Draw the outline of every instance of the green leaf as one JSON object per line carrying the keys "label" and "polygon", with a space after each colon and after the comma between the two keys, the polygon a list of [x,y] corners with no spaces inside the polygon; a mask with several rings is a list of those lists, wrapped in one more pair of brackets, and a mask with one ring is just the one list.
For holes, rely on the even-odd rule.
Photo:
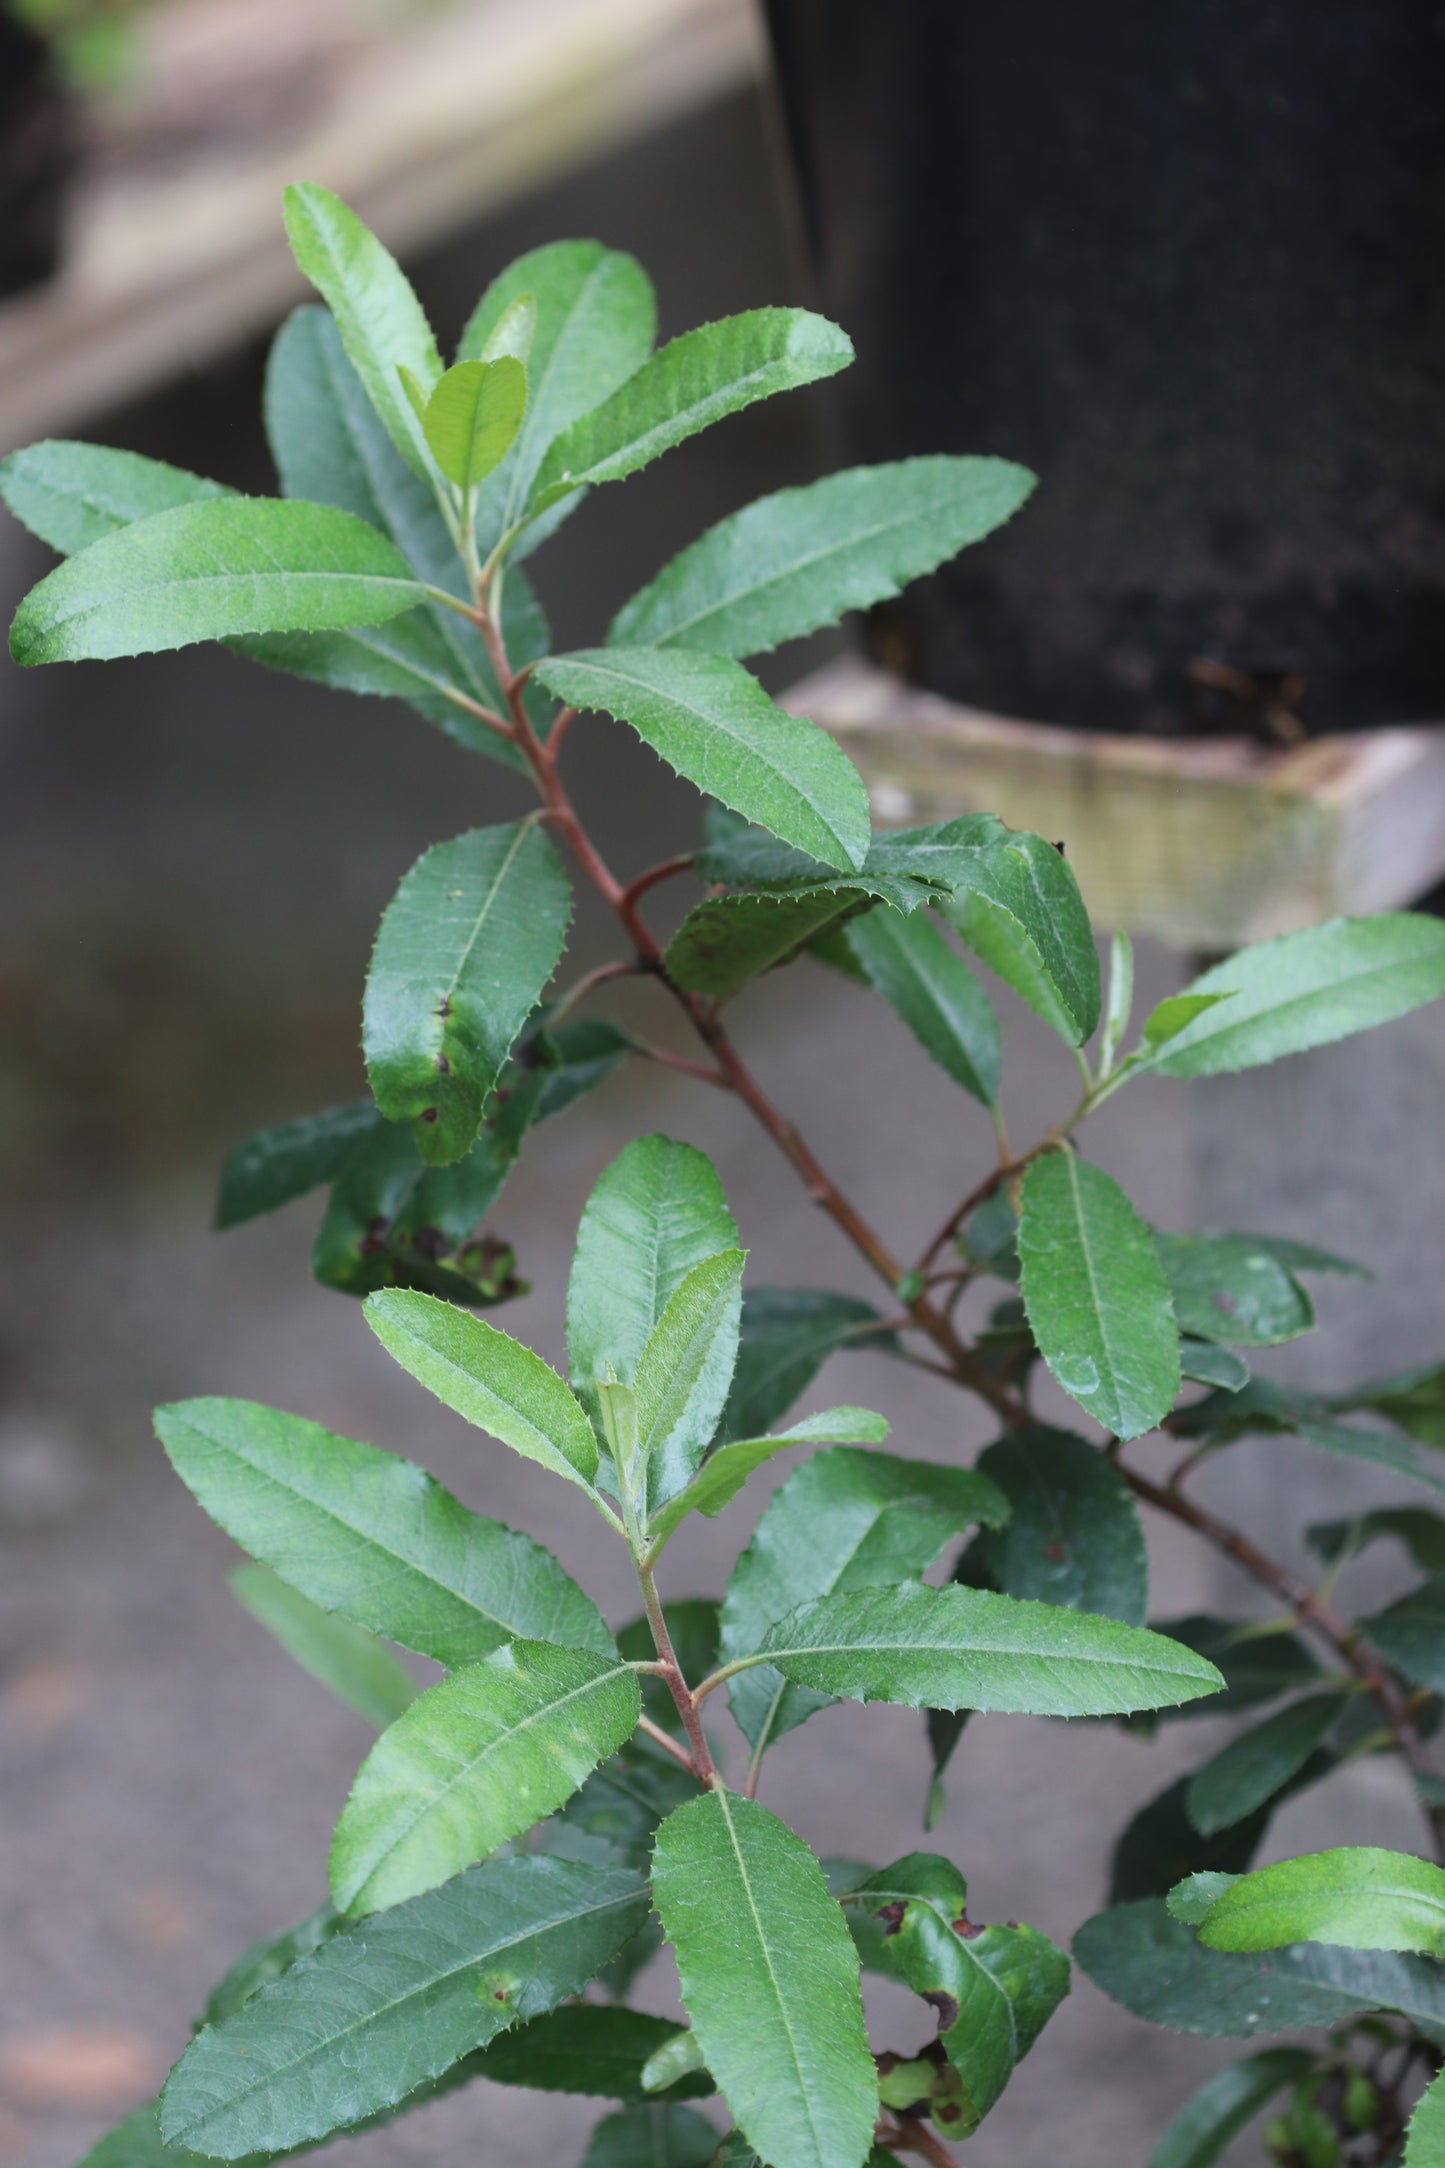
{"label": "green leaf", "polygon": [[222,496],[160,512],[108,535],[55,568],[22,602],[11,629],[11,654],[21,665],[142,654],[241,633],[336,628],[381,622],[426,600],[425,591],[390,540],[352,515],[334,507],[287,500]]}
{"label": "green leaf", "polygon": [[[842,1447],[821,1451],[797,1467],[773,1496],[732,1573],[722,1608],[720,1654],[729,1663],[758,1649],[770,1627],[801,1601],[921,1576],[948,1541],[979,1521],[1000,1523],[1008,1516],[1007,1500],[987,1477],[970,1470]],[[785,1731],[802,1722],[833,1697],[791,1685],[772,1667],[752,1667],[729,1682],[730,1710],[758,1756]]]}
{"label": "green leaf", "polygon": [[546,1023],[534,1033],[523,1051],[523,1058],[543,1072],[543,1084],[536,1119],[549,1119],[606,1080],[632,1049],[634,1042],[626,1032],[609,1020],[585,1019],[567,1020],[555,1026]]}
{"label": "green leaf", "polygon": [[1119,1906],[1086,1922],[1074,1937],[1074,1957],[1093,1981],[1117,2003],[1152,2022],[1212,2037],[1241,2037],[1339,2024],[1361,2011],[1392,2010],[1404,2015],[1436,2041],[1445,2035],[1445,1971],[1435,1961],[1418,1957],[1305,1944],[1274,1952],[1235,1953],[1206,1948],[1191,1929],[1172,1918],[1162,1897]]}
{"label": "green leaf", "polygon": [[1287,1860],[1240,1877],[1213,1904],[1198,1931],[1202,1944],[1213,1949],[1254,1952],[1309,1941],[1374,1951],[1416,1951],[1439,1957],[1445,1954],[1445,1870],[1407,1854],[1373,1847],[1343,1847]]}
{"label": "green leaf", "polygon": [[1379,1025],[1445,994],[1445,923],[1419,913],[1390,913],[1368,918],[1338,919],[1264,941],[1210,968],[1185,991],[1192,996],[1228,992],[1233,998],[1203,1011],[1140,1064],[1156,1074],[1178,1077],[1205,1076],[1267,1063]]}
{"label": "green leaf", "polygon": [[345,1924],[328,1901],[299,1923],[255,1943],[241,1954],[207,1997],[201,2022],[215,2025],[231,2015],[258,1990],[290,1969],[298,1959],[316,1950]]}
{"label": "green leaf", "polygon": [[1148,1557],[1137,1509],[1124,1481],[1096,1447],[1072,1434],[1033,1425],[1011,1431],[982,1455],[977,1467],[1002,1490],[1011,1508],[1006,1526],[978,1537],[978,1557],[1001,1592],[1143,1625],[1147,1613]]}
{"label": "green leaf", "polygon": [[1441,2168],[1445,2160],[1445,2074],[1437,2074],[1415,2105],[1406,2134],[1402,2168]]}
{"label": "green leaf", "polygon": [[330,306],[347,354],[391,440],[413,471],[425,477],[429,468],[421,425],[403,391],[399,370],[408,368],[428,394],[443,373],[435,339],[413,290],[394,258],[339,197],[320,187],[307,183],[285,189],[284,222],[298,266]]}
{"label": "green leaf", "polygon": [[1207,1706],[1179,1711],[1178,1717],[1231,1715],[1262,1705],[1285,1694],[1322,1683],[1321,1669],[1307,1646],[1293,1634],[1271,1627],[1263,1631],[1254,1624],[1202,1614],[1153,1620],[1155,1630],[1185,1644],[1214,1663],[1225,1676],[1227,1690]]}
{"label": "green leaf", "polygon": [[390,1724],[414,1699],[419,1689],[397,1659],[374,1634],[344,1618],[324,1611],[265,1567],[246,1566],[233,1570],[228,1579],[233,1592],[248,1611],[273,1634],[293,1659],[379,1730]]}
{"label": "green leaf", "polygon": [[348,1926],[252,1998],[224,2024],[204,2028],[173,2071],[162,2096],[161,2129],[167,2142],[230,2156],[297,2146],[359,2122],[396,2102],[508,2026],[534,2017],[581,1989],[640,1923],[647,1909],[646,1887],[628,1870],[530,1857],[484,1863],[444,1887]]}
{"label": "green leaf", "polygon": [[868,901],[862,891],[832,885],[799,894],[732,895],[714,898],[694,907],[668,942],[663,964],[674,985],[723,999],[756,977],[797,957],[821,931],[851,916]]}
{"label": "green leaf", "polygon": [[432,1686],[386,1731],[363,1763],[333,1835],[330,1858],[332,1897],[339,1909],[355,1914],[393,1905],[449,1879],[558,1808],[602,1761],[632,1735],[641,1707],[637,1675],[622,1661],[533,1641],[513,1641]]}
{"label": "green leaf", "polygon": [[366,1299],[366,1321],[396,1361],[448,1406],[516,1452],[589,1490],[597,1468],[597,1441],[583,1408],[563,1381],[538,1355],[505,1333],[447,1303],[407,1290],[384,1290]]}
{"label": "green leaf", "polygon": [[0,462],[0,498],[28,530],[63,555],[71,555],[140,518],[190,503],[233,495],[228,487],[134,452],[64,440],[46,440],[19,450]]}
{"label": "green leaf", "polygon": [[[671,2044],[691,2038],[686,2029],[666,2019],[615,2005],[569,2004],[501,2035],[475,2057],[477,2073],[496,2083],[637,2102],[652,2098],[642,2083],[642,2073],[651,2060]],[[712,2092],[711,2078],[704,2071],[682,2077],[667,2091],[669,2100]]]}
{"label": "green leaf", "polygon": [[1411,1683],[1437,1693],[1445,1691],[1445,1572],[1438,1572],[1415,1590],[1377,1615],[1362,1622],[1364,1630],[1382,1657]]}
{"label": "green leaf", "polygon": [[846,1926],[814,1856],[797,1836],[758,1803],[715,1789],[671,1814],[659,1831],[653,1859],[653,1898],[677,1957],[682,1996],[701,2050],[740,2129],[774,2168],[858,2168],[869,2152],[877,2109],[876,2075],[864,2027],[858,1963]]}
{"label": "green leaf", "polygon": [[235,1540],[317,1604],[449,1666],[476,1660],[517,1634],[607,1653],[613,1644],[596,1608],[545,1549],[530,1538],[468,1511],[417,1465],[296,1416],[246,1401],[201,1398],[156,1410],[155,1428],[177,1472],[212,1518]]}
{"label": "green leaf", "polygon": [[533,502],[538,511],[576,487],[623,479],[688,437],[757,400],[834,374],[853,359],[853,347],[843,332],[823,318],[803,310],[768,307],[705,325],[670,341],[600,405],[583,415],[553,444],[539,471]]}
{"label": "green leaf", "polygon": [[720,2136],[714,2124],[694,2110],[667,2102],[638,2105],[606,2117],[595,2128],[578,2168],[707,2168],[716,2156]]}
{"label": "green leaf", "polygon": [[829,1355],[841,1349],[899,1351],[895,1334],[883,1328],[877,1309],[856,1298],[816,1289],[760,1287],[744,1294],[740,1349],[732,1387],[718,1431],[723,1440],[744,1439],[768,1433],[808,1387]]}
{"label": "green leaf", "polygon": [[639,1358],[636,1373],[638,1471],[649,1497],[659,1503],[681,1490],[696,1472],[727,1396],[738,1346],[744,1252],[731,1248],[694,1266],[670,1297]]}
{"label": "green leaf", "polygon": [[[1351,1519],[1310,1525],[1304,1533],[1311,1548],[1329,1566],[1383,1537],[1393,1537],[1403,1543],[1417,1565],[1431,1575],[1445,1574],[1445,1518],[1423,1507],[1380,1508]],[[1391,1618],[1388,1612],[1365,1624],[1372,1639],[1382,1619]],[[1441,1605],[1440,1626],[1445,1629],[1445,1604]],[[1403,1600],[1405,1609],[1414,1606],[1414,1597]],[[1441,1674],[1445,1679],[1445,1663],[1440,1664]]]}
{"label": "green leaf", "polygon": [[382,1120],[371,1100],[365,1098],[257,1131],[232,1147],[223,1165],[214,1224],[224,1230],[275,1210],[336,1177],[359,1140],[372,1136]]}
{"label": "green leaf", "polygon": [[1248,1384],[1250,1374],[1243,1360],[1231,1350],[1211,1343],[1181,1335],[1179,1352],[1182,1378],[1203,1383],[1227,1392],[1238,1392]]}
{"label": "green leaf", "polygon": [[740,664],[723,657],[685,651],[620,648],[582,650],[544,660],[535,672],[557,697],[579,708],[605,711],[630,724],[664,761],[700,789],[832,868],[857,870],[864,862],[870,838],[868,799],[860,776],[838,744],[814,723],[778,707]]}
{"label": "green leaf", "polygon": [[1206,1870],[1193,1872],[1167,1893],[1167,1903],[1171,1916],[1188,1926],[1197,1927],[1222,1892],[1238,1879],[1238,1873],[1216,1870]]}
{"label": "green leaf", "polygon": [[363,1046],[376,1102],[389,1120],[413,1120],[422,1157],[434,1165],[456,1161],[473,1141],[503,1063],[558,963],[572,906],[569,882],[555,849],[534,816],[505,826],[476,830],[427,850],[408,873],[383,917],[368,973],[363,1018]]}
{"label": "green leaf", "polygon": [[939,1588],[907,1583],[891,1589],[863,1589],[801,1605],[764,1634],[760,1651],[790,1680],[836,1696],[947,1709],[965,1708],[1057,1716],[1106,1714],[1193,1700],[1223,1684],[1214,1665],[1156,1634],[1109,1619],[954,1585]]}
{"label": "green leaf", "polygon": [[1277,2092],[1302,2080],[1314,2067],[1316,2058],[1304,2049],[1284,2048],[1265,2051],[1213,2073],[1175,2115],[1159,2139],[1150,2158],[1149,2168],[1211,2168],[1235,2137],[1241,2133]]}
{"label": "green leaf", "polygon": [[1023,1301],[1041,1354],[1059,1385],[1107,1430],[1127,1440],[1153,1428],[1171,1408],[1180,1383],[1177,1329],[1153,1237],[1113,1178],[1065,1149],[1036,1160],[1024,1177],[1018,1240]]}
{"label": "green leaf", "polygon": [[706,844],[696,859],[698,879],[747,889],[801,894],[819,886],[837,889],[854,886],[905,911],[948,892],[968,866],[972,849],[1007,832],[990,816],[973,816],[910,831],[888,831],[873,837],[860,870],[842,877],[805,851],[789,847],[762,828],[753,826],[725,807],[714,804],[705,815]]}
{"label": "green leaf", "polygon": [[1111,1073],[1132,1011],[1134,984],[1134,963],[1132,943],[1127,932],[1117,928],[1111,936],[1109,973],[1102,1034],[1098,1056],[1098,1074],[1104,1078]]}
{"label": "green leaf", "polygon": [[997,1024],[987,996],[969,969],[924,914],[909,919],[883,907],[851,923],[844,937],[872,987],[892,1006],[922,1047],[957,1084],[989,1108],[997,1098],[1000,1055]]}
{"label": "green leaf", "polygon": [[718,523],[672,561],[622,608],[610,629],[609,644],[682,646],[744,658],[839,621],[846,612],[885,600],[1010,519],[1034,488],[1034,476],[1011,462],[990,458],[928,457],[854,469],[765,497]]}
{"label": "green leaf", "polygon": [[[1117,1905],[1141,1898],[1167,1895],[1184,1877],[1218,1872],[1237,1873],[1247,1869],[1266,1833],[1279,1799],[1270,1802],[1212,1837],[1201,1837],[1185,1807],[1190,1779],[1181,1776],[1132,1816],[1118,1839],[1110,1866],[1109,1902]],[[1322,1755],[1318,1774],[1326,1773],[1332,1763]]]}
{"label": "green leaf", "polygon": [[709,1456],[691,1482],[653,1515],[650,1524],[653,1556],[684,1517],[695,1510],[714,1518],[738,1493],[752,1472],[778,1452],[799,1444],[881,1443],[890,1429],[885,1419],[863,1408],[840,1407],[809,1417],[780,1435],[733,1441],[720,1446]]}
{"label": "green leaf", "polygon": [[1371,1380],[1336,1398],[1331,1405],[1342,1408],[1367,1408],[1381,1414],[1421,1442],[1436,1447],[1445,1447],[1445,1364],[1433,1362],[1385,1379]]}
{"label": "green leaf", "polygon": [[471,490],[499,465],[517,435],[527,401],[527,374],[521,361],[509,355],[490,360],[461,360],[443,374],[427,398],[422,423],[427,444],[441,472],[461,489]]}
{"label": "green leaf", "polygon": [[[416,475],[394,448],[346,354],[332,317],[322,308],[295,310],[273,343],[267,370],[265,412],[268,437],[285,494],[347,509],[389,534],[420,578],[462,601],[470,600],[467,577],[431,486]],[[519,751],[469,712],[468,701],[500,712],[503,699],[480,630],[452,609],[431,602],[381,627],[343,633],[272,635],[244,642],[244,652],[264,664],[358,692],[401,698],[459,744],[518,768],[525,766]],[[503,630],[514,669],[547,651],[547,626],[521,575],[508,580],[503,597]],[[546,718],[539,704],[532,716],[539,729]]]}
{"label": "green leaf", "polygon": [[1088,916],[1075,879],[1060,850],[1035,834],[1007,830],[998,826],[994,838],[965,853],[957,864],[954,891],[939,907],[969,945],[1067,1044],[1082,1045],[1098,1026],[1102,1000],[1098,960]]}
{"label": "green leaf", "polygon": [[458,348],[458,359],[484,358],[507,313],[523,295],[531,298],[537,315],[526,361],[529,391],[527,411],[512,451],[486,484],[477,526],[486,550],[523,515],[542,458],[561,431],[614,392],[648,358],[655,335],[656,310],[650,281],[634,257],[590,240],[550,243],[518,258],[491,283],[468,323]]}
{"label": "green leaf", "polygon": [[1239,1822],[1271,1799],[1309,1760],[1322,1745],[1347,1704],[1344,1696],[1322,1693],[1294,1702],[1232,1740],[1189,1780],[1185,1803],[1192,1823],[1206,1837]]}
{"label": "green leaf", "polygon": [[1233,999],[1231,992],[1200,994],[1185,993],[1166,998],[1156,1005],[1142,1026],[1142,1037],[1148,1047],[1157,1049],[1176,1036],[1190,1023],[1220,1002]]}
{"label": "green leaf", "polygon": [[1203,1233],[1182,1235],[1156,1234],[1157,1252],[1167,1280],[1179,1330],[1208,1341],[1223,1341],[1235,1346],[1277,1345],[1314,1328],[1314,1308],[1304,1288],[1267,1248],[1242,1235]]}
{"label": "green leaf", "polygon": [[605,1170],[593,1190],[581,1218],[567,1292],[567,1346],[573,1386],[589,1408],[595,1406],[594,1386],[611,1371],[622,1383],[633,1383],[641,1356],[670,1299],[696,1265],[737,1245],[737,1229],[718,1178],[707,1156],[694,1147],[655,1134],[632,1141]]}
{"label": "green leaf", "polygon": [[958,2086],[940,2088],[932,2103],[932,2118],[952,2140],[968,2137],[1001,2095],[1013,2071],[1069,1989],[1069,1958],[1034,1928],[982,1926],[967,1919],[965,1880],[946,1859],[914,1853],[874,1876],[843,1898],[865,1968],[891,1978],[927,1999],[938,2019],[938,2044],[958,2077]]}
{"label": "green leaf", "polygon": [[644,2088],[650,2095],[664,2092],[680,2078],[694,2076],[705,2071],[705,2064],[695,2036],[688,2027],[664,2043],[645,2065],[642,2074]]}
{"label": "green leaf", "polygon": [[[137,2109],[87,2151],[77,2168],[209,2168],[206,2158],[185,2148],[171,2148],[163,2144],[158,2123],[159,2100],[152,2101]],[[249,2154],[237,2163],[237,2168],[268,2168],[280,2155],[269,2153]]]}

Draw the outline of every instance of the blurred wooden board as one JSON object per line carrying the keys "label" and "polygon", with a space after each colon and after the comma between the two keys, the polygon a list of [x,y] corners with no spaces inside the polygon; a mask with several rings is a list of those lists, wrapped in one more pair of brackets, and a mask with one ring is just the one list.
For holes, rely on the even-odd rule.
{"label": "blurred wooden board", "polygon": [[896,828],[982,810],[1063,843],[1096,923],[1147,935],[1180,949],[1214,953],[1342,913],[1371,912],[1410,904],[1445,877],[1445,728],[1425,726],[1321,737],[1281,750],[1244,737],[1171,740],[1073,731],[995,716],[915,690],[887,673],[853,659],[829,666],[792,688],[784,704],[822,724],[839,739],[864,774],[878,823]]}
{"label": "blurred wooden board", "polygon": [[156,18],[171,80],[114,106],[110,128],[72,200],[65,265],[50,285],[0,306],[0,449],[68,428],[270,323],[305,291],[281,229],[281,191],[290,180],[313,179],[340,192],[396,250],[416,249],[631,139],[715,99],[756,73],[762,43],[750,0],[459,0],[389,15],[372,0],[185,0]]}

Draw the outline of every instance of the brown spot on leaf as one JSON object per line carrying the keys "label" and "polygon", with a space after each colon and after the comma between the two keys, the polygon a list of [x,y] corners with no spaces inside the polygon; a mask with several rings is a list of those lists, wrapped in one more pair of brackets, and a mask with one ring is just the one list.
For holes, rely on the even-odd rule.
{"label": "brown spot on leaf", "polygon": [[938,2017],[938,2029],[940,2033],[948,2032],[959,2020],[960,2006],[957,1998],[944,1990],[923,1991],[922,1999],[935,2009]]}
{"label": "brown spot on leaf", "polygon": [[906,1905],[901,1901],[893,1901],[883,1907],[874,1915],[876,1919],[885,1923],[885,1933],[891,1936],[900,1930],[906,1911]]}
{"label": "brown spot on leaf", "polygon": [[435,1061],[435,1067],[438,1074],[443,1075],[449,1075],[451,1067],[448,1057],[444,1052],[438,1052]]}
{"label": "brown spot on leaf", "polygon": [[934,2112],[937,2120],[943,2123],[952,2123],[961,2119],[963,2112],[962,2108],[956,2103],[950,2102],[941,2102],[936,2105]]}
{"label": "brown spot on leaf", "polygon": [[449,999],[444,997],[438,1006],[436,1012],[437,1016],[444,1019],[451,1015],[452,1009]]}
{"label": "brown spot on leaf", "polygon": [[952,1924],[962,1939],[970,1940],[985,1932],[984,1926],[970,1921],[966,1914],[961,1914]]}
{"label": "brown spot on leaf", "polygon": [[1065,1561],[1068,1556],[1068,1548],[1062,1542],[1054,1541],[1045,1546],[1044,1555],[1050,1562],[1059,1563]]}
{"label": "brown spot on leaf", "polygon": [[439,1118],[439,1109],[435,1107],[429,1107],[422,1110],[419,1119],[427,1124],[435,1124]]}

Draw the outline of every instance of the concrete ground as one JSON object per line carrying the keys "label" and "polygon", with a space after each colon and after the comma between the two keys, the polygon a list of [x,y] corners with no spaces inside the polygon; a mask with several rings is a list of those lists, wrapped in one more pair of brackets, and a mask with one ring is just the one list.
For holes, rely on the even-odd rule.
{"label": "concrete ground", "polygon": [[[0,2159],[18,2168],[64,2168],[164,2074],[205,1991],[242,1945],[315,1905],[330,1825],[368,1740],[364,1726],[290,1665],[226,1592],[231,1550],[171,1476],[148,1428],[152,1403],[205,1390],[264,1398],[414,1455],[480,1509],[536,1531],[619,1621],[636,1606],[586,1507],[449,1416],[388,1363],[352,1305],[308,1280],[311,1205],[221,1238],[206,1233],[213,1166],[234,1135],[359,1089],[355,1013],[371,930],[399,875],[428,840],[507,811],[517,794],[409,717],[262,675],[210,652],[6,678],[0,699],[4,1077],[0,1124],[6,1234],[0,1249],[0,1797]],[[1359,1229],[1404,1123],[1426,1150],[1442,1037],[1433,1024],[1394,1035],[1395,1055],[1340,1054],[1240,1087],[1139,1087],[1100,1115],[1093,1148],[1161,1225],[1277,1223],[1414,1271],[1354,1301],[1349,1353],[1307,1360],[1392,1364],[1439,1351],[1438,1297],[1418,1269],[1430,1187],[1416,1178],[1382,1238]],[[764,1078],[847,1187],[907,1255],[989,1152],[987,1125],[865,997],[809,968],[748,996],[737,1022]],[[586,229],[638,249],[659,277],[667,326],[792,293],[754,111],[742,100],[540,202],[419,269],[438,320],[454,331],[481,281],[520,246]],[[933,1839],[968,1874],[975,1917],[1026,1917],[1063,1941],[1101,1899],[1110,1843],[1134,1807],[1207,1751],[1218,1727],[1182,1726],[1151,1751],[1108,1728],[986,1718],[969,1728]],[[623,1141],[649,1127],[692,1138],[716,1156],[760,1279],[868,1289],[859,1269],[736,1104],[650,1069],[613,1082],[533,1144],[498,1214],[534,1290],[503,1322],[555,1360],[572,1230],[591,1181]],[[986,2168],[1144,2162],[1154,2131],[1221,2050],[1143,2028],[1081,1980],[969,2152]],[[818,454],[797,401],[743,418],[629,486],[616,537],[592,505],[559,543],[550,595],[562,641],[595,634],[619,598],[703,522],[761,488],[811,472]],[[885,1861],[919,1844],[926,1767],[919,1721],[906,1711],[847,1708],[818,1716],[771,1756],[763,1795],[821,1850]],[[577,2159],[596,2108],[482,2086],[336,2154],[350,2168],[406,2159],[512,2168]],[[255,426],[256,356],[243,356],[93,430],[252,486],[266,486]],[[672,847],[696,804],[620,731],[587,725],[571,754],[578,792],[619,863],[634,867]],[[988,1425],[945,1386],[874,1356],[838,1359],[816,1391],[883,1407],[903,1451],[947,1459],[987,1442]],[[1415,1842],[1409,1804],[1388,1770],[1347,1773],[1279,1818],[1278,1850],[1331,1841]],[[1350,1469],[1270,1446],[1218,1477],[1267,1512],[1316,1517],[1354,1495]],[[1027,1139],[1068,1104],[1071,1064],[1043,1030],[1015,1018],[1006,1043],[1011,1128]],[[668,1554],[669,1592],[716,1592],[768,1489],[763,1478],[717,1522],[687,1528]],[[1227,1573],[1168,1530],[1152,1530],[1156,1608],[1166,1613],[1242,1599]],[[10,531],[0,538],[0,590],[16,597],[47,560]],[[1241,1175],[1223,1145],[1245,1109],[1258,1126]],[[1181,964],[1145,956],[1146,996],[1178,982]],[[576,955],[598,956],[604,929],[584,913]],[[667,2008],[672,1979],[661,1963],[642,1992]],[[895,2002],[883,2015],[909,2046],[919,2029]]]}

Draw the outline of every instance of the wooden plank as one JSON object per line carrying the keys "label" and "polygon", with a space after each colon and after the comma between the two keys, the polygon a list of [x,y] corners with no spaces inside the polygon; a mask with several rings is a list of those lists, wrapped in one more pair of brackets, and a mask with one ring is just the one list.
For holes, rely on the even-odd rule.
{"label": "wooden plank", "polygon": [[915,690],[887,673],[851,659],[829,666],[794,687],[783,699],[836,734],[864,774],[879,824],[898,827],[983,810],[1064,843],[1096,922],[1151,936],[1180,949],[1219,952],[1343,912],[1368,912],[1410,904],[1445,876],[1445,728],[1426,726],[1322,737],[1280,750],[1243,738],[1173,740],[1073,731],[991,715]]}
{"label": "wooden plank", "polygon": [[[297,86],[290,108],[285,77],[270,85],[273,124],[202,136],[189,157],[171,148],[148,167],[122,155],[76,191],[63,270],[49,286],[0,307],[0,450],[67,427],[218,352],[275,318],[305,290],[284,243],[279,201],[286,182],[309,177],[337,190],[399,251],[433,241],[641,133],[693,110],[750,77],[759,65],[760,34],[749,0],[463,0],[376,32],[368,0],[335,0],[323,50],[278,49]],[[146,114],[122,112],[122,138],[146,142]],[[205,18],[206,0],[191,0],[183,13]]]}

